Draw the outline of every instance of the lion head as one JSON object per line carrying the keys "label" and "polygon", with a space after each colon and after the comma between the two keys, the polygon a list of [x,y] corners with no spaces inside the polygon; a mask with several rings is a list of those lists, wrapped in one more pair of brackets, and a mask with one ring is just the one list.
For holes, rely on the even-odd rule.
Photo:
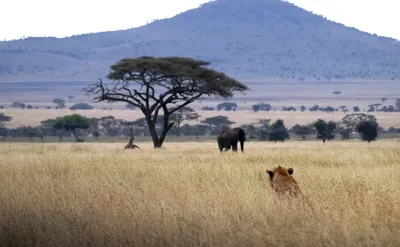
{"label": "lion head", "polygon": [[293,168],[289,168],[287,169],[281,166],[277,166],[272,170],[268,170],[267,168],[266,172],[269,176],[270,180],[270,184],[273,189],[280,195],[288,194],[294,196],[301,194],[300,188],[299,187],[296,181],[292,175],[294,173],[294,169]]}

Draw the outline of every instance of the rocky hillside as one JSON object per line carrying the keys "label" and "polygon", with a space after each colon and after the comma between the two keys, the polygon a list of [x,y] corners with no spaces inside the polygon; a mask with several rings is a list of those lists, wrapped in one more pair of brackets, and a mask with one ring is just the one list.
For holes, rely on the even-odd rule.
{"label": "rocky hillside", "polygon": [[124,57],[134,57],[143,55],[160,56],[188,56],[206,60],[212,62],[212,67],[239,79],[249,79],[261,81],[271,79],[301,80],[314,81],[361,79],[385,79],[394,80],[400,77],[400,43],[396,40],[369,34],[331,21],[281,0],[217,0],[171,18],[157,21],[141,27],[127,30],[80,35],[62,39],[52,38],[31,38],[0,43],[0,81],[80,81],[95,80],[106,75],[111,64]]}

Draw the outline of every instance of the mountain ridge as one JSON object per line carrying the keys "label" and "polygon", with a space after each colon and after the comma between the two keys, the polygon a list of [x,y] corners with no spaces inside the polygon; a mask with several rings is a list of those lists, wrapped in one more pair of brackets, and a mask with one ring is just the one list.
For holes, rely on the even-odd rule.
{"label": "mountain ridge", "polygon": [[278,0],[216,0],[166,19],[158,20],[143,26],[124,30],[75,35],[63,38],[47,37],[33,37],[12,41],[0,42],[0,81],[80,81],[95,80],[100,77],[105,77],[110,65],[125,57],[136,57],[144,55],[155,56],[187,56],[210,61],[212,68],[222,71],[235,78],[259,80],[296,80],[305,81],[354,80],[398,80],[400,73],[396,68],[400,65],[400,42],[392,38],[376,36],[363,31],[334,22],[289,3]]}

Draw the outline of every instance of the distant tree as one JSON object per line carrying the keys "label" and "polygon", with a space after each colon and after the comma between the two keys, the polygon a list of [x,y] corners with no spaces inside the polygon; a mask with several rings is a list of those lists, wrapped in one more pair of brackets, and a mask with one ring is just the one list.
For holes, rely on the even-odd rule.
{"label": "distant tree", "polygon": [[252,105],[252,108],[254,112],[263,111],[270,111],[272,108],[270,104],[266,103],[257,103],[259,104]]}
{"label": "distant tree", "polygon": [[201,123],[206,124],[210,126],[221,127],[228,126],[235,123],[229,120],[228,117],[224,116],[216,116],[207,118],[206,119],[201,121]]}
{"label": "distant tree", "polygon": [[345,140],[350,139],[350,138],[352,131],[351,129],[346,128],[339,122],[338,124],[337,122],[337,127],[338,131],[342,138],[340,139]]}
{"label": "distant tree", "polygon": [[384,97],[382,98],[381,99],[382,103],[383,103],[388,99]]}
{"label": "distant tree", "polygon": [[201,110],[206,111],[213,111],[216,109],[213,107],[205,106],[201,108]]}
{"label": "distant tree", "polygon": [[72,96],[68,96],[69,101],[71,104],[72,100],[73,99],[76,97]]}
{"label": "distant tree", "polygon": [[292,106],[288,106],[290,107],[282,107],[282,111],[296,111],[296,108]]}
{"label": "distant tree", "polygon": [[395,100],[395,109],[396,111],[400,111],[400,98],[399,98]]}
{"label": "distant tree", "polygon": [[[171,114],[205,96],[220,96],[224,98],[232,97],[235,91],[244,92],[248,87],[222,73],[203,67],[211,64],[208,62],[181,57],[158,57],[142,56],[142,57],[131,59],[127,58],[123,59],[111,66],[111,71],[106,78],[115,81],[113,88],[109,88],[100,80],[95,84],[85,88],[86,92],[96,95],[95,100],[114,102],[119,101],[131,104],[139,108],[144,115],[153,141],[154,148],[161,148],[167,134],[172,127],[174,123],[170,122],[170,118]],[[157,119],[160,111],[163,111],[163,125],[160,136],[157,132],[156,127]],[[175,105],[169,109],[168,105]],[[143,91],[137,91],[139,87]],[[158,90],[162,91],[157,95]]]}
{"label": "distant tree", "polygon": [[309,110],[313,112],[313,111],[317,111],[321,108],[317,105],[313,105],[315,106],[312,106]]}
{"label": "distant tree", "polygon": [[52,100],[52,103],[56,104],[56,109],[61,109],[65,108],[65,100],[58,98],[56,98]]}
{"label": "distant tree", "polygon": [[375,112],[375,108],[374,105],[370,104],[372,105],[368,105],[368,109],[367,112]]}
{"label": "distant tree", "polygon": [[94,107],[86,103],[78,103],[76,104],[75,104],[71,107],[69,108],[72,110],[92,110],[93,108]]}
{"label": "distant tree", "polygon": [[339,97],[337,96],[341,95],[341,91],[333,91],[332,94],[336,96],[334,97]]}
{"label": "distant tree", "polygon": [[268,140],[271,141],[277,142],[278,141],[284,142],[287,139],[289,139],[289,134],[287,129],[284,125],[284,121],[280,119],[278,119],[271,125],[270,130],[268,136]]}
{"label": "distant tree", "polygon": [[357,106],[354,106],[353,109],[354,112],[359,112],[360,110],[361,109]]}
{"label": "distant tree", "polygon": [[375,116],[362,113],[354,113],[352,114],[348,114],[342,118],[340,123],[339,124],[339,128],[342,129],[348,129],[350,132],[351,133],[355,131],[357,126],[359,122],[372,120],[370,121],[376,121],[376,120]]}
{"label": "distant tree", "polygon": [[0,128],[3,128],[5,126],[5,122],[8,122],[12,120],[12,117],[10,116],[8,116],[2,113],[0,113]]}
{"label": "distant tree", "polygon": [[[55,119],[47,119],[40,122],[40,126],[38,126],[42,129],[44,137],[45,136],[49,136],[56,135],[57,130],[54,126]],[[59,134],[63,133],[65,131],[58,131],[60,132]]]}
{"label": "distant tree", "polygon": [[317,132],[317,139],[319,139],[323,141],[324,144],[326,141],[327,140],[333,140],[335,137],[334,131],[336,128],[336,123],[332,121],[327,122],[323,121],[325,120],[319,119],[317,121],[313,123],[313,125]]}
{"label": "distant tree", "polygon": [[306,108],[305,106],[301,106],[300,108],[301,112],[303,112],[307,109]]}
{"label": "distant tree", "polygon": [[100,132],[98,131],[94,131],[92,134],[96,141],[97,141],[99,136],[100,136]]}
{"label": "distant tree", "polygon": [[361,136],[363,141],[368,141],[368,143],[369,143],[377,138],[378,134],[378,125],[376,121],[366,120],[368,121],[363,121],[359,122],[357,126],[356,125],[356,130],[360,135]]}
{"label": "distant tree", "polygon": [[270,128],[270,119],[259,119],[257,123],[256,124],[260,126],[260,129],[259,140],[266,140],[268,137],[268,132]]}
{"label": "distant tree", "polygon": [[26,104],[19,101],[15,101],[12,103],[12,107],[16,108],[20,108],[25,109],[26,105]]}
{"label": "distant tree", "polygon": [[333,107],[329,106],[323,109],[320,108],[321,112],[323,110],[327,112],[328,113],[333,113],[335,110]]}
{"label": "distant tree", "polygon": [[218,111],[222,110],[227,111],[236,111],[237,107],[238,107],[236,103],[228,102],[223,102],[225,103],[221,103],[217,105],[217,109]]}
{"label": "distant tree", "polygon": [[259,137],[259,133],[258,126],[256,126],[253,124],[244,124],[246,125],[241,125],[240,128],[241,128],[245,131],[246,135],[246,139],[258,139]]}
{"label": "distant tree", "polygon": [[376,104],[372,104],[368,105],[368,110],[366,111],[371,112],[375,112],[379,111],[379,106],[383,105],[379,103],[374,103]]}
{"label": "distant tree", "polygon": [[33,109],[33,106],[31,105],[27,105],[26,108],[29,109]]}
{"label": "distant tree", "polygon": [[380,103],[375,103],[376,104],[373,104],[374,109],[375,107],[375,111],[379,111],[379,107],[383,105]]}
{"label": "distant tree", "polygon": [[256,112],[260,111],[260,106],[257,104],[253,105],[252,104],[252,109],[255,113]]}
{"label": "distant tree", "polygon": [[344,112],[346,111],[346,106],[345,105],[341,105],[340,107],[339,105],[339,109],[343,110],[341,111]]}
{"label": "distant tree", "polygon": [[301,125],[297,124],[292,127],[292,129],[293,133],[299,136],[301,136],[302,140],[306,140],[307,136],[313,134],[314,132],[313,126],[311,125]]}
{"label": "distant tree", "polygon": [[380,111],[385,112],[395,112],[395,107],[392,105],[385,106],[387,105],[383,106],[380,110]]}
{"label": "distant tree", "polygon": [[77,142],[81,140],[77,132],[77,129],[87,129],[90,127],[90,123],[89,119],[85,117],[78,114],[74,114],[72,115],[68,115],[63,117],[59,117],[54,120],[53,126],[55,129],[62,130],[71,131]]}
{"label": "distant tree", "polygon": [[195,120],[199,118],[200,116],[196,111],[189,107],[184,107],[180,109],[172,114],[171,115],[171,121],[176,122],[177,136],[180,136],[181,133],[180,132],[181,123],[184,121],[191,120]]}

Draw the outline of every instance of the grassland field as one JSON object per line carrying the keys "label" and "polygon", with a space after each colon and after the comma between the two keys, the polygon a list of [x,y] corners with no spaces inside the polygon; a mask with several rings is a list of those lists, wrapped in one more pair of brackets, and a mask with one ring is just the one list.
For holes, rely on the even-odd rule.
{"label": "grassland field", "polygon": [[[369,144],[356,140],[323,143],[318,141],[271,143],[247,142],[244,153],[219,153],[215,142],[166,142],[163,149],[153,150],[151,142],[141,143],[142,150],[123,150],[124,143],[0,143],[0,246],[400,246],[400,214],[400,144],[399,140],[380,140]],[[287,201],[279,199],[269,185],[266,170],[277,165],[294,168],[294,176],[309,204],[301,200]]]}

